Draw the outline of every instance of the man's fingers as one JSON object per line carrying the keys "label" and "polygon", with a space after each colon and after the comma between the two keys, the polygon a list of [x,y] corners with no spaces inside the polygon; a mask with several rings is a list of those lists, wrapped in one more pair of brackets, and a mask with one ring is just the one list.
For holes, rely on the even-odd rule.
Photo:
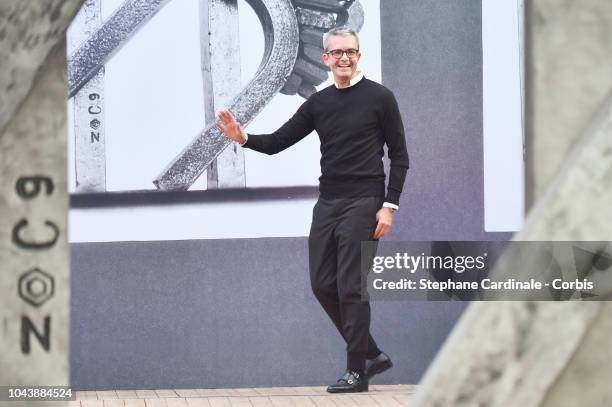
{"label": "man's fingers", "polygon": [[242,136],[242,132],[240,124],[236,121],[230,122],[223,122],[223,120],[227,118],[221,111],[218,116],[221,120],[216,122],[216,126],[228,137],[232,140],[238,142],[243,143]]}
{"label": "man's fingers", "polygon": [[219,113],[219,117],[222,122],[226,125],[230,123],[231,121],[231,119],[227,112],[228,111],[222,111]]}
{"label": "man's fingers", "polygon": [[381,222],[378,222],[374,233],[374,239],[379,239],[382,231],[383,225]]}
{"label": "man's fingers", "polygon": [[390,226],[388,225],[384,225],[383,229],[381,233],[380,237],[383,237],[388,234],[390,230]]}
{"label": "man's fingers", "polygon": [[234,118],[232,114],[228,111],[220,111],[218,115],[219,121],[226,127],[233,125],[237,123]]}
{"label": "man's fingers", "polygon": [[389,233],[391,226],[392,225],[382,222],[378,222],[377,225],[374,235],[374,239],[379,239]]}
{"label": "man's fingers", "polygon": [[223,120],[225,124],[229,124],[235,122],[235,119],[233,115],[227,110],[220,112],[220,116]]}

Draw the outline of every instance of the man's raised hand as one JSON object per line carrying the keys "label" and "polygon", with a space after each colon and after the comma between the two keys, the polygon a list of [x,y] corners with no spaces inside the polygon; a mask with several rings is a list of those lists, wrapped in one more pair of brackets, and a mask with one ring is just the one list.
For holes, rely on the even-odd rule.
{"label": "man's raised hand", "polygon": [[216,124],[219,129],[225,133],[227,137],[236,142],[240,144],[244,144],[247,140],[247,136],[245,131],[241,127],[240,123],[236,121],[232,113],[227,110],[219,112],[219,120]]}

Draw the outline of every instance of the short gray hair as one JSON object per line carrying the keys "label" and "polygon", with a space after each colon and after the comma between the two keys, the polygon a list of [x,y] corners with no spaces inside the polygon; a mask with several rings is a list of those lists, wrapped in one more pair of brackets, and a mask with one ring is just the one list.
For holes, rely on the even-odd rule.
{"label": "short gray hair", "polygon": [[324,34],[323,38],[323,42],[324,50],[328,52],[328,40],[330,36],[352,36],[356,39],[357,45],[357,49],[359,49],[359,38],[357,32],[350,28],[346,27],[338,27],[330,30]]}

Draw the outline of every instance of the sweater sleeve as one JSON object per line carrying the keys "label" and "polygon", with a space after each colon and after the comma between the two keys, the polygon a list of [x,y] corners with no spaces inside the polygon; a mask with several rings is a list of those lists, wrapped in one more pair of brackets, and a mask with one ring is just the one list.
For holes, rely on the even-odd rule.
{"label": "sweater sleeve", "polygon": [[314,122],[310,110],[310,99],[304,102],[293,116],[275,132],[270,134],[248,134],[248,141],[242,146],[259,152],[271,155],[284,150],[300,141],[314,130]]}
{"label": "sweater sleeve", "polygon": [[399,206],[399,201],[409,166],[409,159],[406,144],[403,124],[397,102],[393,94],[390,92],[385,98],[383,116],[381,124],[385,141],[388,147],[388,157],[390,161],[390,169],[387,190],[387,194],[385,201]]}

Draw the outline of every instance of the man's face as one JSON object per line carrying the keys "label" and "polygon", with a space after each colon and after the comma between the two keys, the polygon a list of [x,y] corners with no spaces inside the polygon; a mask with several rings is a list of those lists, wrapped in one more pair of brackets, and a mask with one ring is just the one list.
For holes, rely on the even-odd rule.
{"label": "man's face", "polygon": [[[330,67],[336,81],[337,82],[350,80],[355,74],[357,70],[357,64],[361,55],[358,51],[356,56],[350,59],[344,52],[340,58],[336,58],[329,54],[323,54],[323,60],[326,65]],[[327,51],[340,50],[346,51],[347,50],[352,49],[356,50],[358,48],[357,41],[354,36],[350,35],[343,36],[337,35],[333,35],[328,38],[328,47]]]}

